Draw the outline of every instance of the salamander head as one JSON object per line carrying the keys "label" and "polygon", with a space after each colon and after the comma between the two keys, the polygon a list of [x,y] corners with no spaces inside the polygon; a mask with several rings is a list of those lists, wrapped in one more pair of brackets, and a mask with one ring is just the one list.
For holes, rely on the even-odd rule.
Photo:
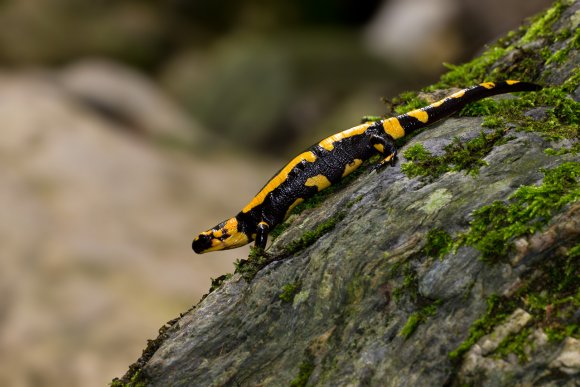
{"label": "salamander head", "polygon": [[193,240],[192,245],[193,250],[198,254],[215,251],[240,247],[250,242],[250,240],[246,234],[238,230],[238,220],[234,217],[222,222],[213,228],[200,234]]}

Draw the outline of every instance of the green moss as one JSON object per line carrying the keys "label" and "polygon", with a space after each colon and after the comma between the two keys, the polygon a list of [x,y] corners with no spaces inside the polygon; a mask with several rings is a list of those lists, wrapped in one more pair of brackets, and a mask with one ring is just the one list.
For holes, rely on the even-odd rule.
{"label": "green moss", "polygon": [[428,256],[437,258],[441,258],[451,251],[453,247],[453,238],[444,229],[436,228],[429,231],[426,237],[427,241],[423,251]]}
{"label": "green moss", "polygon": [[418,176],[428,176],[434,168],[430,168],[435,162],[435,158],[422,144],[418,143],[408,148],[403,154],[403,155],[409,162],[401,164],[401,171],[406,174],[410,178]]}
{"label": "green moss", "polygon": [[[546,65],[553,63],[560,64],[564,63],[567,58],[569,57],[569,53],[573,50],[578,50],[580,47],[580,33],[577,29],[574,36],[568,43],[565,47],[556,51],[548,57],[546,61]],[[566,39],[570,32],[569,30],[566,30],[564,34],[560,34],[559,37],[560,40]]]}
{"label": "green moss", "polygon": [[499,79],[493,76],[498,76],[501,74],[489,73],[489,69],[501,58],[509,51],[506,48],[495,46],[490,48],[480,56],[465,64],[459,65],[445,64],[449,71],[442,76],[439,82],[427,88],[427,91],[432,91],[454,87],[465,87],[465,85],[470,85],[478,83],[488,78]]}
{"label": "green moss", "polygon": [[210,285],[209,293],[211,293],[220,287],[227,280],[232,277],[232,273],[228,273],[215,278],[211,278],[211,287]]}
{"label": "green moss", "polygon": [[429,104],[426,100],[418,96],[417,92],[403,92],[399,96],[392,99],[392,103],[394,106],[394,112],[398,115],[406,113],[412,110],[418,109],[423,107]]}
{"label": "green moss", "polygon": [[580,153],[580,142],[578,142],[573,144],[570,148],[564,147],[558,149],[548,148],[544,150],[545,153],[549,155],[555,156],[559,156],[567,154],[576,154]]}
{"label": "green moss", "polygon": [[482,124],[483,127],[492,128],[497,128],[504,127],[506,123],[504,119],[502,117],[496,116],[486,116],[483,121]]}
{"label": "green moss", "polygon": [[531,328],[524,328],[517,333],[513,333],[509,335],[503,340],[499,344],[495,351],[493,353],[494,358],[506,358],[510,354],[515,354],[520,362],[528,362],[528,356],[526,353],[526,348],[530,346],[530,342],[529,337],[531,333]]}
{"label": "green moss", "polygon": [[332,230],[336,225],[339,222],[344,218],[345,214],[344,212],[341,212],[319,224],[314,230],[306,231],[300,238],[289,243],[284,249],[286,254],[290,255],[302,250],[307,247],[311,245],[322,236]]}
{"label": "green moss", "polygon": [[521,38],[520,43],[523,44],[529,43],[538,39],[544,37],[548,36],[552,34],[551,28],[553,24],[560,16],[562,12],[565,8],[561,1],[557,1],[554,5],[543,14],[535,19],[532,23],[527,29],[525,35]]}
{"label": "green moss", "polygon": [[144,387],[146,383],[142,380],[140,371],[137,371],[128,382],[121,381],[120,379],[116,378],[110,383],[110,387]]}
{"label": "green moss", "polygon": [[302,362],[299,367],[299,374],[290,382],[290,387],[303,387],[307,385],[309,379],[315,368],[314,357],[310,350],[308,348],[305,352],[305,356]]}
{"label": "green moss", "polygon": [[251,246],[250,253],[247,259],[238,260],[234,263],[235,269],[235,273],[238,273],[248,282],[252,281],[256,274],[264,267],[273,261],[276,258],[266,253],[262,249]]}
{"label": "green moss", "polygon": [[418,311],[412,313],[407,320],[405,324],[399,333],[399,335],[406,339],[412,335],[420,324],[427,320],[431,316],[432,316],[436,313],[437,309],[441,302],[438,300],[433,303],[423,308]]}
{"label": "green moss", "polygon": [[487,300],[487,306],[486,311],[482,317],[474,322],[469,329],[468,338],[464,341],[453,351],[448,355],[451,360],[458,360],[483,336],[490,333],[494,328],[497,325],[507,318],[515,308],[514,302],[509,299],[496,295],[491,295]]}
{"label": "green moss", "polygon": [[565,80],[563,84],[561,86],[561,90],[566,93],[573,93],[580,85],[580,68],[576,67],[572,72],[569,78]]}
{"label": "green moss", "polygon": [[461,116],[473,117],[486,116],[497,114],[499,108],[496,100],[490,98],[486,98],[481,100],[470,103],[461,110],[459,114]]}
{"label": "green moss", "polygon": [[559,342],[563,341],[567,337],[574,337],[578,339],[580,331],[579,324],[572,324],[562,327],[547,327],[544,329],[549,341],[555,342]]}
{"label": "green moss", "polygon": [[[521,130],[537,132],[542,134],[550,139],[558,139],[567,138],[577,141],[579,135],[578,130],[580,123],[580,104],[572,99],[567,91],[568,87],[575,86],[571,83],[552,87],[548,87],[533,93],[522,93],[519,98],[508,98],[497,101],[497,109],[494,116],[489,118],[492,122],[486,121],[485,126],[503,126],[507,122],[516,123]],[[528,110],[537,107],[544,107],[545,111],[541,119],[535,119],[524,114]]]}
{"label": "green moss", "polygon": [[512,138],[505,136],[506,131],[502,130],[496,130],[490,133],[481,132],[480,136],[466,142],[462,142],[459,138],[454,138],[452,142],[444,148],[444,154],[440,156],[434,156],[420,144],[415,145],[409,148],[403,155],[410,162],[402,164],[401,169],[409,178],[419,176],[434,179],[449,171],[458,171],[465,170],[469,174],[477,174],[480,167],[487,165],[483,158],[488,155],[495,146],[500,145]]}
{"label": "green moss", "polygon": [[580,263],[577,259],[580,255],[580,244],[577,244],[569,249],[567,253],[545,263],[541,275],[534,282],[525,288],[517,295],[523,300],[523,304],[542,326],[551,341],[560,341],[569,336],[571,337],[580,338],[580,329],[575,315],[580,308]]}
{"label": "green moss", "polygon": [[543,329],[551,341],[561,341],[566,337],[580,338],[580,329],[577,323],[576,313],[580,308],[580,265],[577,258],[580,254],[580,244],[570,247],[567,253],[552,253],[535,268],[534,275],[522,277],[517,290],[510,297],[490,296],[487,301],[487,308],[485,314],[473,323],[469,330],[469,337],[448,355],[453,360],[457,360],[483,336],[492,332],[498,324],[502,323],[517,308],[522,308],[531,314],[532,318],[527,328],[504,339],[496,351],[497,356],[504,356],[510,353],[515,353],[521,361],[525,361],[525,348],[530,331],[538,329]]}
{"label": "green moss", "polygon": [[484,260],[495,261],[507,255],[512,249],[512,241],[516,238],[532,234],[546,225],[555,213],[565,205],[580,200],[580,186],[578,180],[580,173],[580,163],[567,162],[551,170],[544,170],[545,176],[543,183],[539,186],[523,186],[511,195],[508,202],[498,201],[474,211],[469,231],[459,237],[456,246],[467,245],[476,247],[481,253]]}
{"label": "green moss", "polygon": [[419,312],[415,312],[410,315],[405,324],[399,333],[399,336],[401,336],[405,338],[405,339],[409,337],[416,329],[417,328],[421,321],[420,313]]}
{"label": "green moss", "polygon": [[300,281],[296,281],[296,282],[284,285],[280,294],[278,298],[284,302],[288,303],[293,302],[295,296],[299,291],[301,287],[301,283]]}

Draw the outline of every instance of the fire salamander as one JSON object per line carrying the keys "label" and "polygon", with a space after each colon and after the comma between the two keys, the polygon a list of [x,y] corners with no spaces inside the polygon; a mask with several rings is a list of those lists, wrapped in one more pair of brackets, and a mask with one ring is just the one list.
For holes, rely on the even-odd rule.
{"label": "fire salamander", "polygon": [[309,197],[335,183],[355,170],[366,160],[378,153],[383,158],[374,168],[379,168],[395,161],[396,153],[395,140],[413,131],[431,124],[462,109],[466,104],[483,98],[502,93],[540,90],[540,86],[531,83],[509,80],[504,82],[487,82],[461,90],[428,106],[394,117],[373,122],[367,122],[330,136],[315,144],[294,158],[272,177],[250,202],[235,216],[200,234],[193,240],[192,247],[195,252],[199,253],[236,248],[254,241],[256,247],[265,248],[269,231],[285,220],[294,207]]}

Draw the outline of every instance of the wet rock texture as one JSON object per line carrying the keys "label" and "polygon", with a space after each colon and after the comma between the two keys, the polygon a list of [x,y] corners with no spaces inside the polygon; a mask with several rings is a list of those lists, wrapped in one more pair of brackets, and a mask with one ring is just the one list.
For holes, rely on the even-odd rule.
{"label": "wet rock texture", "polygon": [[[570,336],[557,340],[549,339],[541,324],[533,324],[529,310],[515,307],[456,359],[449,356],[469,337],[470,327],[485,314],[491,296],[510,297],[522,282],[540,276],[545,265],[563,255],[577,242],[580,233],[578,204],[568,204],[548,222],[544,230],[518,240],[510,256],[487,263],[476,248],[465,246],[438,259],[425,255],[428,231],[440,227],[452,235],[467,230],[473,211],[496,200],[505,200],[521,185],[540,185],[544,175],[539,169],[551,169],[567,161],[580,162],[578,154],[550,155],[543,151],[558,144],[537,133],[512,130],[510,140],[496,147],[483,159],[487,163],[476,176],[451,171],[432,181],[407,178],[401,171],[402,156],[396,167],[365,173],[321,204],[300,214],[267,252],[280,258],[261,269],[250,282],[237,273],[166,329],[148,357],[142,359],[135,378],[149,386],[324,385],[416,386],[421,385],[576,385],[580,368],[578,339]],[[465,141],[480,136],[482,118],[451,118],[414,137],[401,151],[418,142],[436,154],[456,136]],[[341,218],[334,229],[303,250],[290,255],[282,254],[286,245],[339,213]],[[498,349],[508,337],[526,332],[521,356],[498,354]],[[565,16],[577,24],[578,2],[571,2]],[[419,321],[410,333],[404,330],[412,319]],[[573,67],[578,67],[577,54],[572,53]],[[290,298],[286,292],[290,283],[294,290]],[[427,314],[425,306],[434,306]]]}

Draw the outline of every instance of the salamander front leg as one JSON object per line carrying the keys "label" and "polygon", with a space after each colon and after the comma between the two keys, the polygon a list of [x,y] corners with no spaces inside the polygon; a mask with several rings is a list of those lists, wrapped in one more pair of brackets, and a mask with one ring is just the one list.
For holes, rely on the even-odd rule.
{"label": "salamander front leg", "polygon": [[257,225],[257,229],[255,241],[255,247],[263,249],[265,249],[269,232],[270,227],[268,223],[262,221]]}
{"label": "salamander front leg", "polygon": [[378,171],[383,168],[388,164],[394,166],[396,159],[397,154],[397,150],[395,142],[392,138],[385,138],[381,136],[375,135],[371,139],[371,143],[374,148],[382,155],[386,155],[382,160],[375,165],[373,169]]}

